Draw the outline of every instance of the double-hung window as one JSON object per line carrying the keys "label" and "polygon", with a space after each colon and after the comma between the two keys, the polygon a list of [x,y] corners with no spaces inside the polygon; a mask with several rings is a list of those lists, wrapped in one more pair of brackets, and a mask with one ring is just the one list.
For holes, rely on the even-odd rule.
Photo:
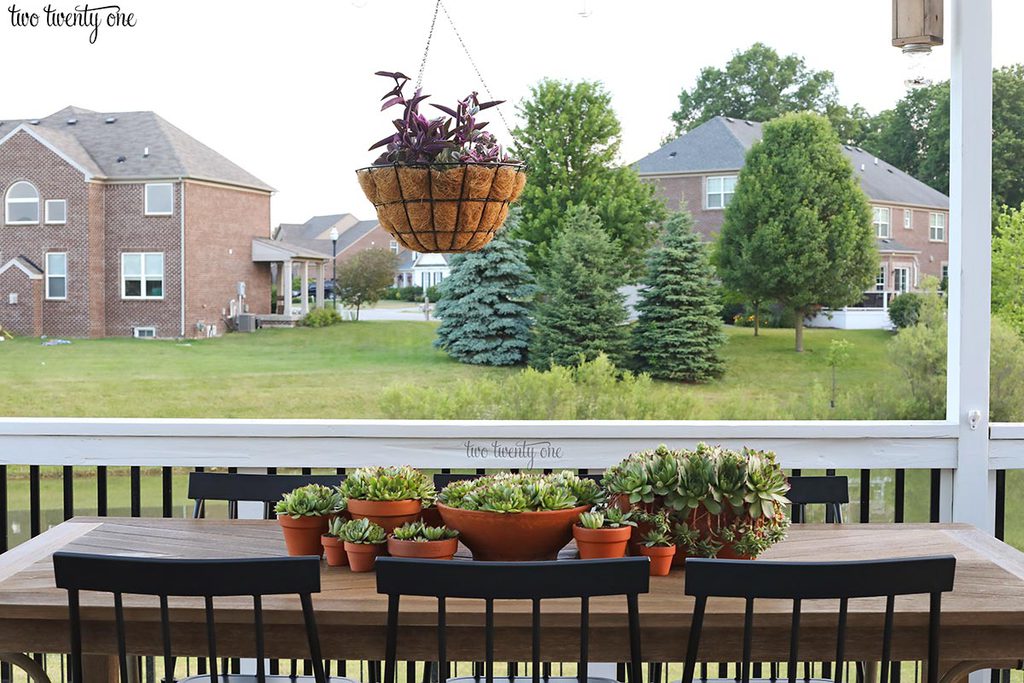
{"label": "double-hung window", "polygon": [[171,183],[151,183],[145,185],[145,201],[144,212],[146,216],[168,216],[173,215],[174,205],[174,185]]}
{"label": "double-hung window", "polygon": [[157,252],[139,252],[137,253],[123,253],[121,267],[121,291],[123,299],[162,299],[164,286],[164,254]]}
{"label": "double-hung window", "polygon": [[911,230],[913,227],[912,223],[913,221],[913,211],[910,209],[904,209],[903,216],[904,214],[904,229]]}
{"label": "double-hung window", "polygon": [[67,253],[61,252],[51,252],[46,254],[45,261],[45,299],[50,300],[67,300]]}
{"label": "double-hung window", "polygon": [[946,215],[943,213],[930,213],[929,232],[929,237],[930,241],[940,242],[944,242],[946,238]]}
{"label": "double-hung window", "polygon": [[876,276],[875,291],[882,292],[885,290],[886,280],[886,271],[885,266],[880,266],[879,270]]}
{"label": "double-hung window", "polygon": [[705,207],[708,209],[724,209],[730,202],[735,192],[735,188],[737,180],[737,176],[711,176],[706,179],[706,196]]}
{"label": "double-hung window", "polygon": [[873,207],[873,224],[877,238],[884,239],[891,237],[891,210],[887,207]]}

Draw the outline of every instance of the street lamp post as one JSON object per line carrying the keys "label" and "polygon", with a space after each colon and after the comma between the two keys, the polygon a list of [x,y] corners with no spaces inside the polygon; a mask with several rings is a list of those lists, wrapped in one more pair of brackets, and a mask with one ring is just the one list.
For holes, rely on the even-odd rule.
{"label": "street lamp post", "polygon": [[337,285],[337,265],[336,261],[337,251],[337,243],[339,236],[338,230],[336,228],[332,228],[330,234],[330,238],[332,242],[332,262],[333,266],[331,298],[335,308],[336,308]]}

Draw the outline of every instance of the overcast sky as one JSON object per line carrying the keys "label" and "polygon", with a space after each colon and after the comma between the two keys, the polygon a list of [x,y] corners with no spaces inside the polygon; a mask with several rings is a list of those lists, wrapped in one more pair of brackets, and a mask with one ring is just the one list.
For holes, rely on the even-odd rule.
{"label": "overcast sky", "polygon": [[[6,8],[0,26],[0,53],[4,58],[0,119],[41,117],[70,104],[100,111],[153,110],[275,187],[272,222],[302,222],[315,214],[350,212],[367,219],[374,213],[357,186],[353,170],[370,163],[375,155],[365,149],[390,131],[389,117],[376,104],[388,85],[372,73],[379,69],[417,73],[434,0],[116,0],[138,17],[135,29],[100,28],[96,43],[90,46],[87,29],[12,28]],[[903,94],[904,58],[891,44],[891,0],[714,0],[517,0],[499,3],[480,0],[445,0],[494,97],[510,100],[503,110],[511,126],[515,124],[514,104],[542,77],[603,80],[623,126],[622,161],[633,161],[654,149],[671,128],[669,120],[680,88],[692,87],[702,66],[724,64],[732,53],[760,40],[782,52],[803,54],[811,68],[833,70],[843,103],[860,103],[873,113],[892,105]],[[446,104],[481,86],[442,13],[425,75],[424,90]],[[1016,32],[1024,23],[1024,1],[995,0],[995,64],[1024,63],[1024,43]],[[949,50],[937,49],[929,68],[934,79],[948,78]],[[39,12],[46,4],[69,9],[81,0],[17,0],[19,8]],[[493,132],[507,136],[496,116]]]}

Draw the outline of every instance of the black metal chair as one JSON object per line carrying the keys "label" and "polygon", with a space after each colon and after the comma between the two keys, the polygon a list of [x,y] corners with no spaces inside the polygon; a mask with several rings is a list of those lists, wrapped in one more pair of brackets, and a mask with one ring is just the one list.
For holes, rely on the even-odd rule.
{"label": "black metal chair", "polygon": [[843,683],[848,609],[851,599],[886,597],[886,606],[880,657],[881,683],[888,683],[891,660],[895,596],[928,594],[930,598],[927,663],[927,683],[939,683],[939,632],[941,609],[941,594],[953,589],[956,559],[951,556],[932,557],[871,561],[812,563],[687,559],[684,592],[696,599],[691,623],[682,683],[693,683],[700,644],[705,610],[709,598],[745,598],[744,625],[739,677],[740,683],[750,683],[754,604],[757,599],[791,600],[793,604],[788,659],[788,683],[796,683],[799,658],[801,604],[803,600],[829,599],[839,601],[835,659],[835,683]]}
{"label": "black metal chair", "polygon": [[[209,680],[213,683],[276,682],[303,680],[325,683],[329,680],[351,682],[347,679],[327,679],[310,595],[320,591],[320,562],[310,557],[258,558],[223,560],[195,560],[121,557],[65,552],[54,553],[53,558],[57,586],[68,591],[69,615],[71,632],[70,683],[85,683],[83,676],[80,593],[84,591],[113,593],[119,669],[122,682],[130,680],[123,598],[125,594],[159,597],[162,647],[166,681],[171,681],[174,668],[168,602],[170,597],[201,597],[205,599],[205,616],[208,651],[208,674],[186,678],[181,682]],[[300,678],[266,675],[262,596],[296,594],[301,602],[313,671],[313,678]],[[214,619],[214,598],[251,595],[253,602],[253,618],[257,675],[218,675],[217,643]]]}
{"label": "black metal chair", "polygon": [[649,561],[645,558],[629,558],[564,562],[487,562],[418,560],[386,557],[377,559],[377,592],[388,595],[388,608],[384,683],[397,683],[397,645],[401,596],[433,597],[437,599],[438,682],[475,679],[448,679],[446,598],[461,598],[483,600],[485,604],[484,682],[494,683],[494,605],[497,600],[532,600],[532,676],[511,680],[540,682],[544,677],[541,667],[541,600],[561,598],[577,598],[581,600],[580,621],[580,650],[576,680],[580,683],[595,682],[609,683],[609,679],[588,677],[589,639],[589,598],[597,596],[625,596],[627,606],[630,659],[629,672],[631,681],[641,681],[641,652],[638,595],[649,590]]}
{"label": "black metal chair", "polygon": [[789,482],[791,487],[787,495],[793,506],[793,522],[800,522],[804,520],[805,509],[806,505],[815,505],[820,504],[825,506],[826,522],[843,523],[842,512],[842,504],[849,504],[849,491],[848,478],[844,476],[791,476]]}
{"label": "black metal chair", "polygon": [[209,500],[228,501],[228,514],[230,518],[237,518],[237,505],[239,501],[264,503],[264,519],[273,519],[273,506],[285,494],[296,488],[313,483],[332,487],[338,485],[344,477],[336,474],[328,475],[250,474],[199,472],[190,472],[189,476],[188,497],[194,500],[193,518],[202,518],[205,513],[205,502]]}

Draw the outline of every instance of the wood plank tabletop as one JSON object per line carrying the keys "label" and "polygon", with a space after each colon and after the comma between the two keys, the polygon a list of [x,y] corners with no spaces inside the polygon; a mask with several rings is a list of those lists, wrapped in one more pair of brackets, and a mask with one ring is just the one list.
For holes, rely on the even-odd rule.
{"label": "wood plank tabletop", "polygon": [[[795,525],[786,540],[765,553],[764,560],[816,561],[887,558],[950,554],[958,559],[955,588],[943,601],[942,656],[945,661],[1009,661],[1024,658],[1024,554],[967,525]],[[284,555],[283,539],[276,522],[129,518],[74,518],[0,556],[0,652],[67,652],[67,594],[54,586],[51,555],[58,549],[120,555],[185,558],[263,557]],[[373,659],[383,656],[386,598],[375,593],[375,575],[323,566],[322,592],[313,598],[326,658]],[[683,595],[685,571],[675,569],[669,577],[652,578],[650,594],[640,596],[644,657],[654,661],[682,661],[693,601]],[[306,650],[297,597],[281,596],[264,599],[269,657],[302,657]],[[709,601],[701,658],[710,661],[728,660],[738,654],[744,602],[722,599]],[[603,598],[591,600],[591,651],[609,662],[626,658],[625,599]],[[543,608],[543,658],[554,661],[572,661],[578,652],[579,602],[547,601]],[[399,655],[404,659],[434,659],[436,600],[403,598]],[[471,662],[483,652],[483,608],[478,601],[450,600],[449,605],[449,657]],[[216,601],[218,637],[224,656],[243,656],[253,651],[251,600],[229,598]],[[801,636],[801,658],[827,660],[835,650],[836,603],[828,601],[804,602]],[[781,601],[761,601],[756,604],[754,657],[777,660],[788,644],[791,604]],[[498,603],[496,653],[499,660],[529,660],[529,602]],[[879,658],[883,600],[852,600],[848,654],[853,659]],[[896,659],[921,659],[925,650],[927,598],[896,598]],[[204,655],[203,605],[200,599],[171,599],[173,649],[181,655]],[[143,655],[159,652],[157,599],[131,596],[125,600],[129,650]],[[116,652],[110,594],[82,594],[86,652],[103,654]]]}

